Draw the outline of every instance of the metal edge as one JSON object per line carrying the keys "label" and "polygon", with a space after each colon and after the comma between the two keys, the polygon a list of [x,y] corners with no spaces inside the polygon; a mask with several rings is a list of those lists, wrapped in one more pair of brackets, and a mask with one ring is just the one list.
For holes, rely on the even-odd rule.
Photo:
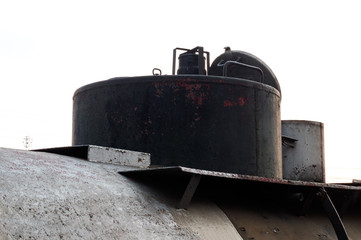
{"label": "metal edge", "polygon": [[119,174],[146,172],[169,172],[167,173],[175,172],[179,173],[183,172],[186,173],[197,174],[205,176],[233,179],[237,179],[246,181],[261,182],[275,184],[290,185],[294,186],[317,187],[331,188],[336,189],[353,190],[357,190],[361,191],[361,186],[354,186],[339,184],[333,184],[314,182],[309,182],[293,180],[289,180],[274,178],[270,178],[255,176],[220,172],[205,170],[191,168],[180,166],[170,166],[168,167],[157,167],[142,169],[126,169],[118,171]]}
{"label": "metal edge", "polygon": [[280,97],[281,95],[279,91],[275,88],[269,85],[245,79],[236,78],[228,77],[215,76],[197,75],[167,75],[155,76],[149,75],[147,76],[121,77],[117,77],[88,84],[81,87],[77,89],[74,93],[73,98],[80,93],[85,92],[91,90],[95,88],[107,87],[122,84],[131,84],[151,82],[157,81],[164,82],[170,82],[180,80],[189,79],[189,83],[199,81],[204,81],[208,83],[221,84],[236,84],[243,85],[246,87],[255,88],[272,93]]}

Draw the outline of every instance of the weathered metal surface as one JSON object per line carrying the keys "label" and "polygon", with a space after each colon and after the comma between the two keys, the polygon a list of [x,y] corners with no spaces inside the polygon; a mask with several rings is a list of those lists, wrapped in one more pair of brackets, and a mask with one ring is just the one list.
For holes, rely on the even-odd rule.
{"label": "weathered metal surface", "polygon": [[243,240],[228,217],[213,201],[205,199],[195,199],[192,204],[188,206],[187,210],[177,209],[172,208],[170,211],[176,223],[183,228],[189,229],[199,234],[200,239],[209,240]]}
{"label": "weathered metal surface", "polygon": [[[356,227],[361,224],[360,199],[355,199],[354,204],[348,206],[349,208],[342,217],[342,222],[335,223],[334,213],[339,209],[345,208],[342,204],[346,195],[361,191],[361,187],[357,186],[288,180],[216,172],[180,167],[167,167],[165,168],[122,171],[122,174],[136,178],[153,179],[157,177],[161,179],[186,179],[193,174],[200,174],[202,178],[195,195],[204,195],[215,201],[231,220],[241,236],[246,239],[337,239],[340,230],[339,225],[343,223],[348,234],[353,239],[358,239],[361,235],[361,229]],[[327,190],[328,200],[317,196],[322,188]],[[329,206],[334,202],[335,206],[331,215]],[[188,207],[192,207],[192,201]]]}
{"label": "weathered metal surface", "polygon": [[187,208],[190,203],[197,188],[201,178],[201,175],[195,174],[193,174],[181,199],[177,207],[181,209],[187,209]]}
{"label": "weathered metal surface", "polygon": [[[272,71],[262,60],[255,56],[249,53],[243,51],[233,50],[227,47],[225,52],[216,58],[213,62],[209,70],[209,75],[223,76],[226,75],[230,77],[234,77],[256,81],[259,81],[263,83],[273,87],[281,93],[281,89],[277,79],[275,75]],[[227,62],[231,63],[229,68]]]}
{"label": "weathered metal surface", "polygon": [[240,79],[221,77],[193,75],[180,75],[176,76],[156,76],[117,78],[88,85],[77,90],[74,95],[73,122],[73,145],[91,144],[151,153],[153,165],[169,166],[176,165],[218,171],[282,178],[281,159],[280,94],[276,89],[264,84]]}
{"label": "weathered metal surface", "polygon": [[[230,221],[217,205],[206,199],[201,200],[195,199],[187,211],[176,209],[172,203],[173,196],[133,181],[116,173],[127,168],[123,166],[85,161],[77,158],[48,153],[8,149],[0,148],[0,239],[119,239],[123,240],[138,239],[165,239],[214,240],[219,239],[242,240]],[[163,182],[162,186],[168,184]]]}
{"label": "weathered metal surface", "polygon": [[151,162],[150,158],[150,154],[146,153],[106,147],[91,145],[84,145],[80,146],[74,146],[53,148],[33,150],[34,151],[54,153],[81,158],[93,162],[116,164],[126,166],[145,168],[149,167]]}
{"label": "weathered metal surface", "polygon": [[200,239],[198,233],[177,225],[170,211],[168,206],[155,199],[151,191],[146,192],[134,183],[117,173],[123,166],[90,162],[81,160],[76,158],[47,153],[6,149],[0,148],[0,239],[142,239]]}
{"label": "weathered metal surface", "polygon": [[[349,208],[341,218],[336,218],[338,209],[342,209],[345,195],[361,192],[361,187],[357,186],[288,180],[216,172],[180,167],[165,167],[165,168],[123,171],[122,173],[135,178],[150,179],[159,178],[164,185],[162,179],[188,179],[193,174],[201,175],[202,179],[195,193],[196,196],[204,196],[215,201],[231,220],[243,239],[337,239],[337,236],[347,236],[340,226],[344,225],[350,238],[357,239],[361,236],[361,229],[356,227],[361,223],[360,198],[355,199],[354,204],[348,206]],[[325,195],[320,195],[320,189],[326,189]],[[321,197],[327,195],[327,199]],[[192,201],[188,207],[192,207]],[[331,205],[336,207],[330,209]]]}
{"label": "weathered metal surface", "polygon": [[[178,68],[177,74],[195,74],[206,75],[208,72],[210,65],[210,56],[209,52],[205,51],[204,51],[203,47],[198,46],[192,49],[180,48],[174,48],[173,53],[172,74],[175,75],[176,71],[176,61],[177,51],[186,51],[186,52],[179,55],[179,70]],[[206,55],[207,66],[206,64],[205,66],[205,59],[204,55]]]}
{"label": "weathered metal surface", "polygon": [[[47,153],[5,149],[0,148],[0,239],[18,239],[22,238],[49,239],[61,238],[70,239],[217,239],[302,239],[336,239],[336,235],[326,214],[321,210],[314,200],[304,216],[296,215],[303,200],[288,197],[294,194],[324,186],[332,200],[340,196],[341,201],[348,192],[361,191],[361,186],[353,186],[270,179],[253,176],[242,176],[238,174],[229,174],[178,167],[171,167],[156,169],[135,169],[117,165],[89,162],[76,158]],[[341,217],[350,238],[359,239],[361,235],[360,199],[358,198],[350,210]],[[201,174],[202,179],[187,210],[180,210],[175,208],[192,174]],[[131,177],[125,177],[116,173],[128,170]]]}
{"label": "weathered metal surface", "polygon": [[324,133],[323,123],[311,121],[291,120],[284,120],[282,123],[282,134],[298,140],[294,143],[294,147],[291,147],[283,145],[282,151],[283,163],[283,178],[286,179],[317,182],[325,182]]}
{"label": "weathered metal surface", "polygon": [[207,176],[219,178],[233,179],[242,181],[259,182],[274,184],[279,184],[284,185],[306,187],[323,187],[327,189],[352,190],[361,191],[361,186],[355,186],[347,184],[342,184],[324,183],[304,181],[268,178],[256,176],[237,174],[203,170],[185,167],[179,166],[173,166],[169,167],[164,167],[140,169],[124,169],[119,172],[122,174],[134,174],[140,174],[148,172],[154,174],[166,173],[167,174],[183,174],[181,173],[190,174],[198,174],[203,176]]}
{"label": "weathered metal surface", "polygon": [[[239,201],[238,204],[220,203],[221,208],[230,219],[244,240],[288,240],[292,239],[303,240],[337,240],[337,237],[329,220],[325,214],[317,209],[314,209],[305,216],[298,216],[294,214],[284,202],[277,203],[273,202],[271,203],[265,199],[264,201]],[[349,235],[356,237],[353,239],[358,239],[360,233],[359,231],[354,235]],[[358,223],[354,221],[352,227],[356,227]]]}

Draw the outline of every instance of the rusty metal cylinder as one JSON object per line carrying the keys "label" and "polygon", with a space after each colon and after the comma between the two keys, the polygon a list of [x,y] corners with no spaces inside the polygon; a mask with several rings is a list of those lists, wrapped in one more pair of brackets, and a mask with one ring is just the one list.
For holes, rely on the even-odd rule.
{"label": "rusty metal cylinder", "polygon": [[74,94],[73,121],[73,145],[91,144],[132,150],[150,153],[152,166],[181,166],[214,171],[226,172],[277,178],[282,178],[280,102],[280,92],[272,87],[261,83],[234,78],[217,76],[187,75],[164,76],[152,76],[117,78],[91,84],[78,89]]}

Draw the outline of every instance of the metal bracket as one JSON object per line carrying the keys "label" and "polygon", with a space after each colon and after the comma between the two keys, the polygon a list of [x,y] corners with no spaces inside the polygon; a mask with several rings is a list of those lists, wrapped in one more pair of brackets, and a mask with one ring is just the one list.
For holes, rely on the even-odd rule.
{"label": "metal bracket", "polygon": [[231,60],[224,62],[223,60],[216,65],[223,68],[223,76],[227,77],[228,75],[228,69],[229,65],[234,65],[244,67],[259,72],[260,76],[259,82],[263,83],[264,78],[264,74],[262,70],[258,67],[251,65],[243,63],[236,61],[229,61]]}
{"label": "metal bracket", "polygon": [[297,141],[299,140],[286,136],[282,135],[282,145],[288,147],[294,148],[296,144],[296,140]]}
{"label": "metal bracket", "polygon": [[201,175],[197,174],[192,174],[192,176],[181,199],[178,205],[177,204],[177,208],[182,209],[187,209],[188,205],[189,205],[196,190],[199,184],[201,177]]}
{"label": "metal bracket", "polygon": [[177,50],[185,51],[190,52],[197,52],[199,53],[198,62],[200,69],[204,69],[204,61],[203,57],[205,53],[207,57],[206,58],[207,61],[206,72],[199,72],[199,74],[204,75],[208,74],[209,69],[210,65],[210,56],[209,52],[203,50],[203,47],[199,47],[199,46],[192,49],[180,48],[175,48],[173,51],[173,58],[172,71],[172,75],[175,75],[176,71],[176,54]]}

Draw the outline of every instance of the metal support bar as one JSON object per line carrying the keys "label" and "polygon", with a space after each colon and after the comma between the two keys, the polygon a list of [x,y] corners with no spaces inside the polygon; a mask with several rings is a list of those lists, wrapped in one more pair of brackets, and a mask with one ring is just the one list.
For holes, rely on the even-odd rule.
{"label": "metal support bar", "polygon": [[201,178],[201,175],[197,174],[192,174],[192,176],[182,197],[177,207],[177,208],[182,209],[186,209],[190,203],[195,192],[197,188]]}
{"label": "metal support bar", "polygon": [[286,136],[282,135],[282,146],[284,146],[294,148],[295,146],[296,141],[297,141],[299,140]]}
{"label": "metal support bar", "polygon": [[205,68],[204,57],[204,52],[203,47],[198,47],[192,50],[198,50],[199,55],[198,53],[198,62],[199,74],[202,75],[206,75],[205,69],[203,68]]}
{"label": "metal support bar", "polygon": [[323,186],[317,194],[318,197],[320,198],[323,209],[325,210],[332,224],[337,236],[339,240],[348,240],[349,238],[346,231],[342,221],[338,213],[324,187]]}
{"label": "metal support bar", "polygon": [[[203,75],[207,75],[209,70],[210,64],[210,56],[209,52],[206,51],[205,52],[203,47],[199,47],[199,46],[192,49],[181,48],[177,48],[173,49],[173,58],[172,71],[172,75],[175,75],[176,73],[176,58],[177,50],[185,51],[190,52],[198,52],[199,54],[198,59],[198,63],[200,71],[198,74]],[[207,65],[205,70],[204,71],[205,66],[204,61],[204,54],[206,54]]]}
{"label": "metal support bar", "polygon": [[218,63],[217,66],[223,66],[223,76],[227,77],[228,75],[228,67],[229,65],[233,65],[245,67],[249,69],[251,69],[259,72],[260,74],[260,78],[258,82],[263,83],[264,78],[264,74],[262,70],[258,67],[251,65],[235,61],[228,61],[224,62],[222,61]]}

